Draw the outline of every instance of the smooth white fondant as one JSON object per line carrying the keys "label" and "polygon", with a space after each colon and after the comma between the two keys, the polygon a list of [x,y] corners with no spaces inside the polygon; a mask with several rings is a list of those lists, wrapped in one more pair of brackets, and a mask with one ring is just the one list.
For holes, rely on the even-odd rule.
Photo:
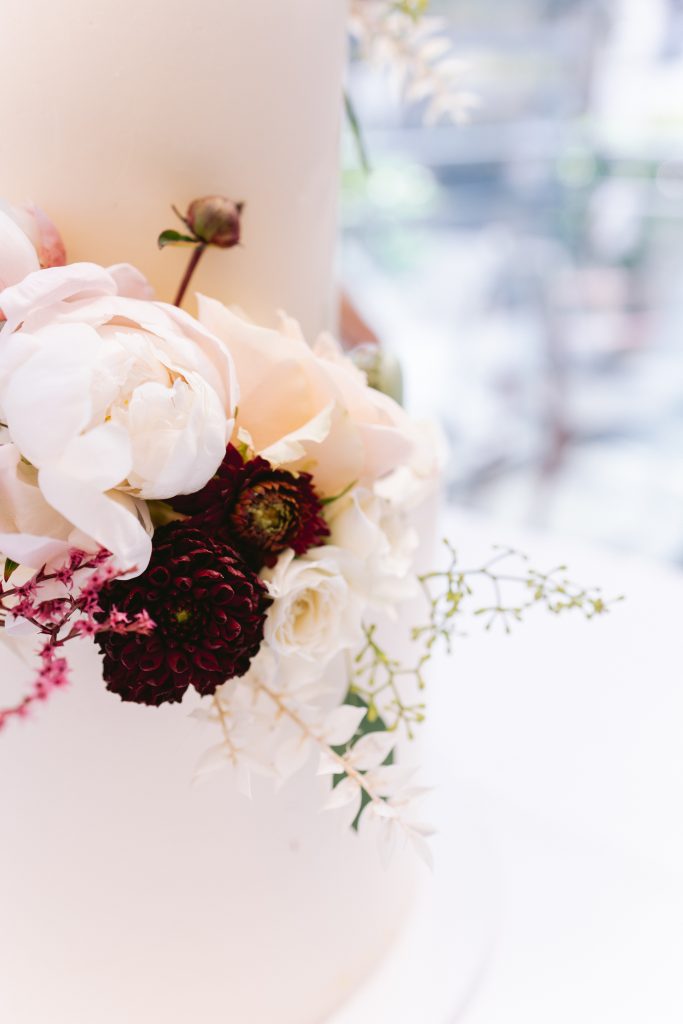
{"label": "smooth white fondant", "polygon": [[[193,701],[157,709],[123,704],[103,688],[96,649],[85,644],[77,653],[75,685],[55,696],[29,720],[4,729],[0,743],[0,1018],[6,1024],[206,1024],[320,1024],[371,971],[398,931],[411,898],[413,860],[400,857],[386,870],[374,845],[349,832],[333,812],[321,812],[325,789],[312,764],[274,795],[270,781],[258,786],[252,801],[238,793],[230,774],[221,772],[193,785],[191,774],[201,752],[216,739],[211,730],[188,717]],[[4,646],[0,650],[0,674],[4,679],[21,671]]]}
{"label": "smooth white fondant", "polygon": [[171,302],[189,255],[189,249],[157,250],[156,239],[163,228],[183,228],[169,208],[173,202],[183,211],[193,198],[217,192],[245,202],[242,248],[206,253],[192,287],[242,308],[258,321],[272,323],[279,307],[298,319],[310,335],[329,325],[332,311],[332,274],[338,182],[338,146],[346,33],[346,0],[117,0],[5,0],[0,8],[0,38],[4,47],[0,70],[2,160],[0,194],[15,202],[30,199],[44,207],[62,229],[70,261],[133,262],[149,276],[160,298]]}
{"label": "smooth white fondant", "polygon": [[[223,770],[193,784],[193,771],[202,753],[218,741],[213,728],[190,717],[199,698],[191,691],[181,704],[151,708],[126,704],[105,690],[95,647],[85,642],[71,650],[75,684],[56,694],[26,722],[12,722],[0,739],[0,1021],[24,1024],[185,1024],[189,1021],[253,1024],[321,1024],[353,995],[402,933],[422,868],[411,848],[400,850],[388,866],[382,864],[373,834],[358,836],[344,824],[344,812],[322,812],[330,784],[316,775],[316,758],[276,793],[270,780],[257,779],[252,801],[239,793],[236,779]],[[394,656],[408,660],[410,625],[425,612],[422,603],[406,605],[395,622],[382,621],[382,637]],[[438,496],[433,495],[411,514],[421,538],[418,565],[432,565]],[[5,641],[0,647],[0,676],[11,701],[30,672]],[[403,743],[399,755],[403,762],[420,764],[420,747]],[[13,642],[30,650],[31,638]]]}

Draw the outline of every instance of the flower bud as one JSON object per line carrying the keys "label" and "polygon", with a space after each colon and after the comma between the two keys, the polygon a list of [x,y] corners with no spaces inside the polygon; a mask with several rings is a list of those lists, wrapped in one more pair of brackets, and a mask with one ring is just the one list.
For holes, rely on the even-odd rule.
{"label": "flower bud", "polygon": [[374,343],[363,343],[354,347],[347,353],[356,366],[366,374],[369,386],[393,398],[397,403],[402,404],[403,400],[403,377],[400,363],[394,354]]}
{"label": "flower bud", "polygon": [[208,196],[194,200],[189,206],[185,220],[190,229],[200,241],[222,248],[229,248],[238,244],[240,239],[240,218],[243,205],[221,196]]}

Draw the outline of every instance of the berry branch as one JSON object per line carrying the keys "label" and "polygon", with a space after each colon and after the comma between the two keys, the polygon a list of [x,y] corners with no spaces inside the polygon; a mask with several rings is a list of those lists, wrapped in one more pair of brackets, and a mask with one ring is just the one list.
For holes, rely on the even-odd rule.
{"label": "berry branch", "polygon": [[[110,553],[103,550],[92,556],[74,548],[62,566],[49,573],[44,566],[21,585],[7,585],[17,566],[8,559],[5,564],[4,583],[0,583],[0,629],[5,629],[9,621],[21,620],[32,625],[38,634],[46,638],[38,651],[39,666],[28,692],[14,704],[0,709],[0,730],[11,718],[25,718],[35,703],[47,700],[54,690],[66,686],[69,681],[69,662],[58,654],[67,643],[81,636],[92,636],[105,630],[121,633],[150,633],[155,624],[144,611],[131,618],[113,607],[103,620],[98,602],[100,592],[120,571],[111,566]],[[83,585],[79,585],[85,573],[90,573]],[[59,596],[54,596],[56,587]]]}
{"label": "berry branch", "polygon": [[[565,576],[566,568],[562,565],[544,573],[530,566],[526,556],[510,548],[495,549],[495,554],[482,565],[474,568],[461,568],[456,549],[447,541],[443,541],[450,557],[445,569],[418,576],[427,608],[426,621],[412,629],[411,637],[415,647],[414,659],[407,664],[390,657],[377,640],[377,625],[365,626],[365,644],[354,660],[350,681],[350,690],[368,704],[370,716],[382,714],[390,731],[403,727],[409,738],[414,736],[414,726],[424,721],[424,703],[406,701],[402,691],[422,692],[426,687],[425,668],[441,644],[449,654],[461,621],[467,616],[484,619],[486,631],[500,625],[507,634],[536,605],[554,614],[577,610],[588,619],[604,614],[621,598],[606,602],[598,588],[587,588],[574,583]],[[482,584],[488,587],[490,596],[482,601],[479,596]],[[523,563],[520,570],[511,572],[515,561]]]}

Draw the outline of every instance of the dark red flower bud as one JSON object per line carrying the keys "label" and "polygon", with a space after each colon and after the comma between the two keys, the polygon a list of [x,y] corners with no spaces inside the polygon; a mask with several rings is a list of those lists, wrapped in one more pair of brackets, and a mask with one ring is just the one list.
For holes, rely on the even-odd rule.
{"label": "dark red flower bud", "polygon": [[185,220],[188,226],[197,238],[203,242],[222,248],[229,248],[238,244],[240,240],[242,203],[237,203],[225,197],[213,195],[194,200],[188,208]]}
{"label": "dark red flower bud", "polygon": [[275,469],[263,458],[257,457],[245,463],[237,450],[229,445],[222,464],[213,478],[197,493],[172,499],[170,503],[175,510],[191,517],[190,522],[218,537],[237,549],[254,569],[258,570],[264,565],[272,566],[281,552],[290,547],[299,555],[324,541],[330,532],[322,514],[322,504],[314,488],[311,475]]}

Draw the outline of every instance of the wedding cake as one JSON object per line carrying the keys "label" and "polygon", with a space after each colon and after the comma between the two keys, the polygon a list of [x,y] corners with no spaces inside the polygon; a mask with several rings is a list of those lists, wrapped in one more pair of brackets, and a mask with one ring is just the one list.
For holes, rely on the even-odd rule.
{"label": "wedding cake", "polygon": [[336,229],[340,123],[343,107],[342,78],[346,52],[347,3],[343,0],[200,0],[193,5],[181,0],[123,0],[116,4],[108,0],[5,0],[0,11],[0,36],[6,49],[0,79],[6,98],[0,118],[3,146],[0,194],[17,202],[28,198],[44,207],[65,233],[70,260],[85,259],[104,264],[128,261],[144,272],[164,300],[171,300],[184,269],[184,252],[158,251],[155,243],[160,230],[173,224],[171,203],[183,210],[196,196],[217,193],[244,202],[244,245],[226,260],[217,252],[208,252],[194,282],[197,290],[238,305],[259,322],[272,324],[280,307],[299,320],[308,337],[330,324],[333,313],[332,263]]}
{"label": "wedding cake", "polygon": [[[322,812],[326,781],[311,763],[276,791],[272,779],[255,778],[251,800],[240,791],[232,775],[220,771],[194,783],[193,770],[207,747],[205,724],[191,716],[202,703],[193,690],[178,704],[149,707],[119,700],[102,685],[102,657],[91,641],[76,642],[71,685],[0,734],[0,1019],[7,1024],[228,1024],[320,1024],[358,987],[391,945],[411,900],[412,854],[382,865],[372,840],[340,824],[344,808]],[[109,265],[127,261],[142,269],[161,299],[169,302],[186,265],[186,249],[157,250],[157,234],[173,224],[172,203],[182,210],[197,196],[219,193],[244,202],[241,246],[227,253],[208,250],[192,288],[242,308],[251,319],[273,326],[280,308],[300,321],[308,338],[332,325],[334,314],[332,273],[346,23],[344,0],[118,0],[4,0],[0,14],[2,111],[0,193],[13,201],[33,200],[46,209],[62,231],[70,260]],[[7,699],[26,676],[25,637],[0,646],[0,674]]]}

